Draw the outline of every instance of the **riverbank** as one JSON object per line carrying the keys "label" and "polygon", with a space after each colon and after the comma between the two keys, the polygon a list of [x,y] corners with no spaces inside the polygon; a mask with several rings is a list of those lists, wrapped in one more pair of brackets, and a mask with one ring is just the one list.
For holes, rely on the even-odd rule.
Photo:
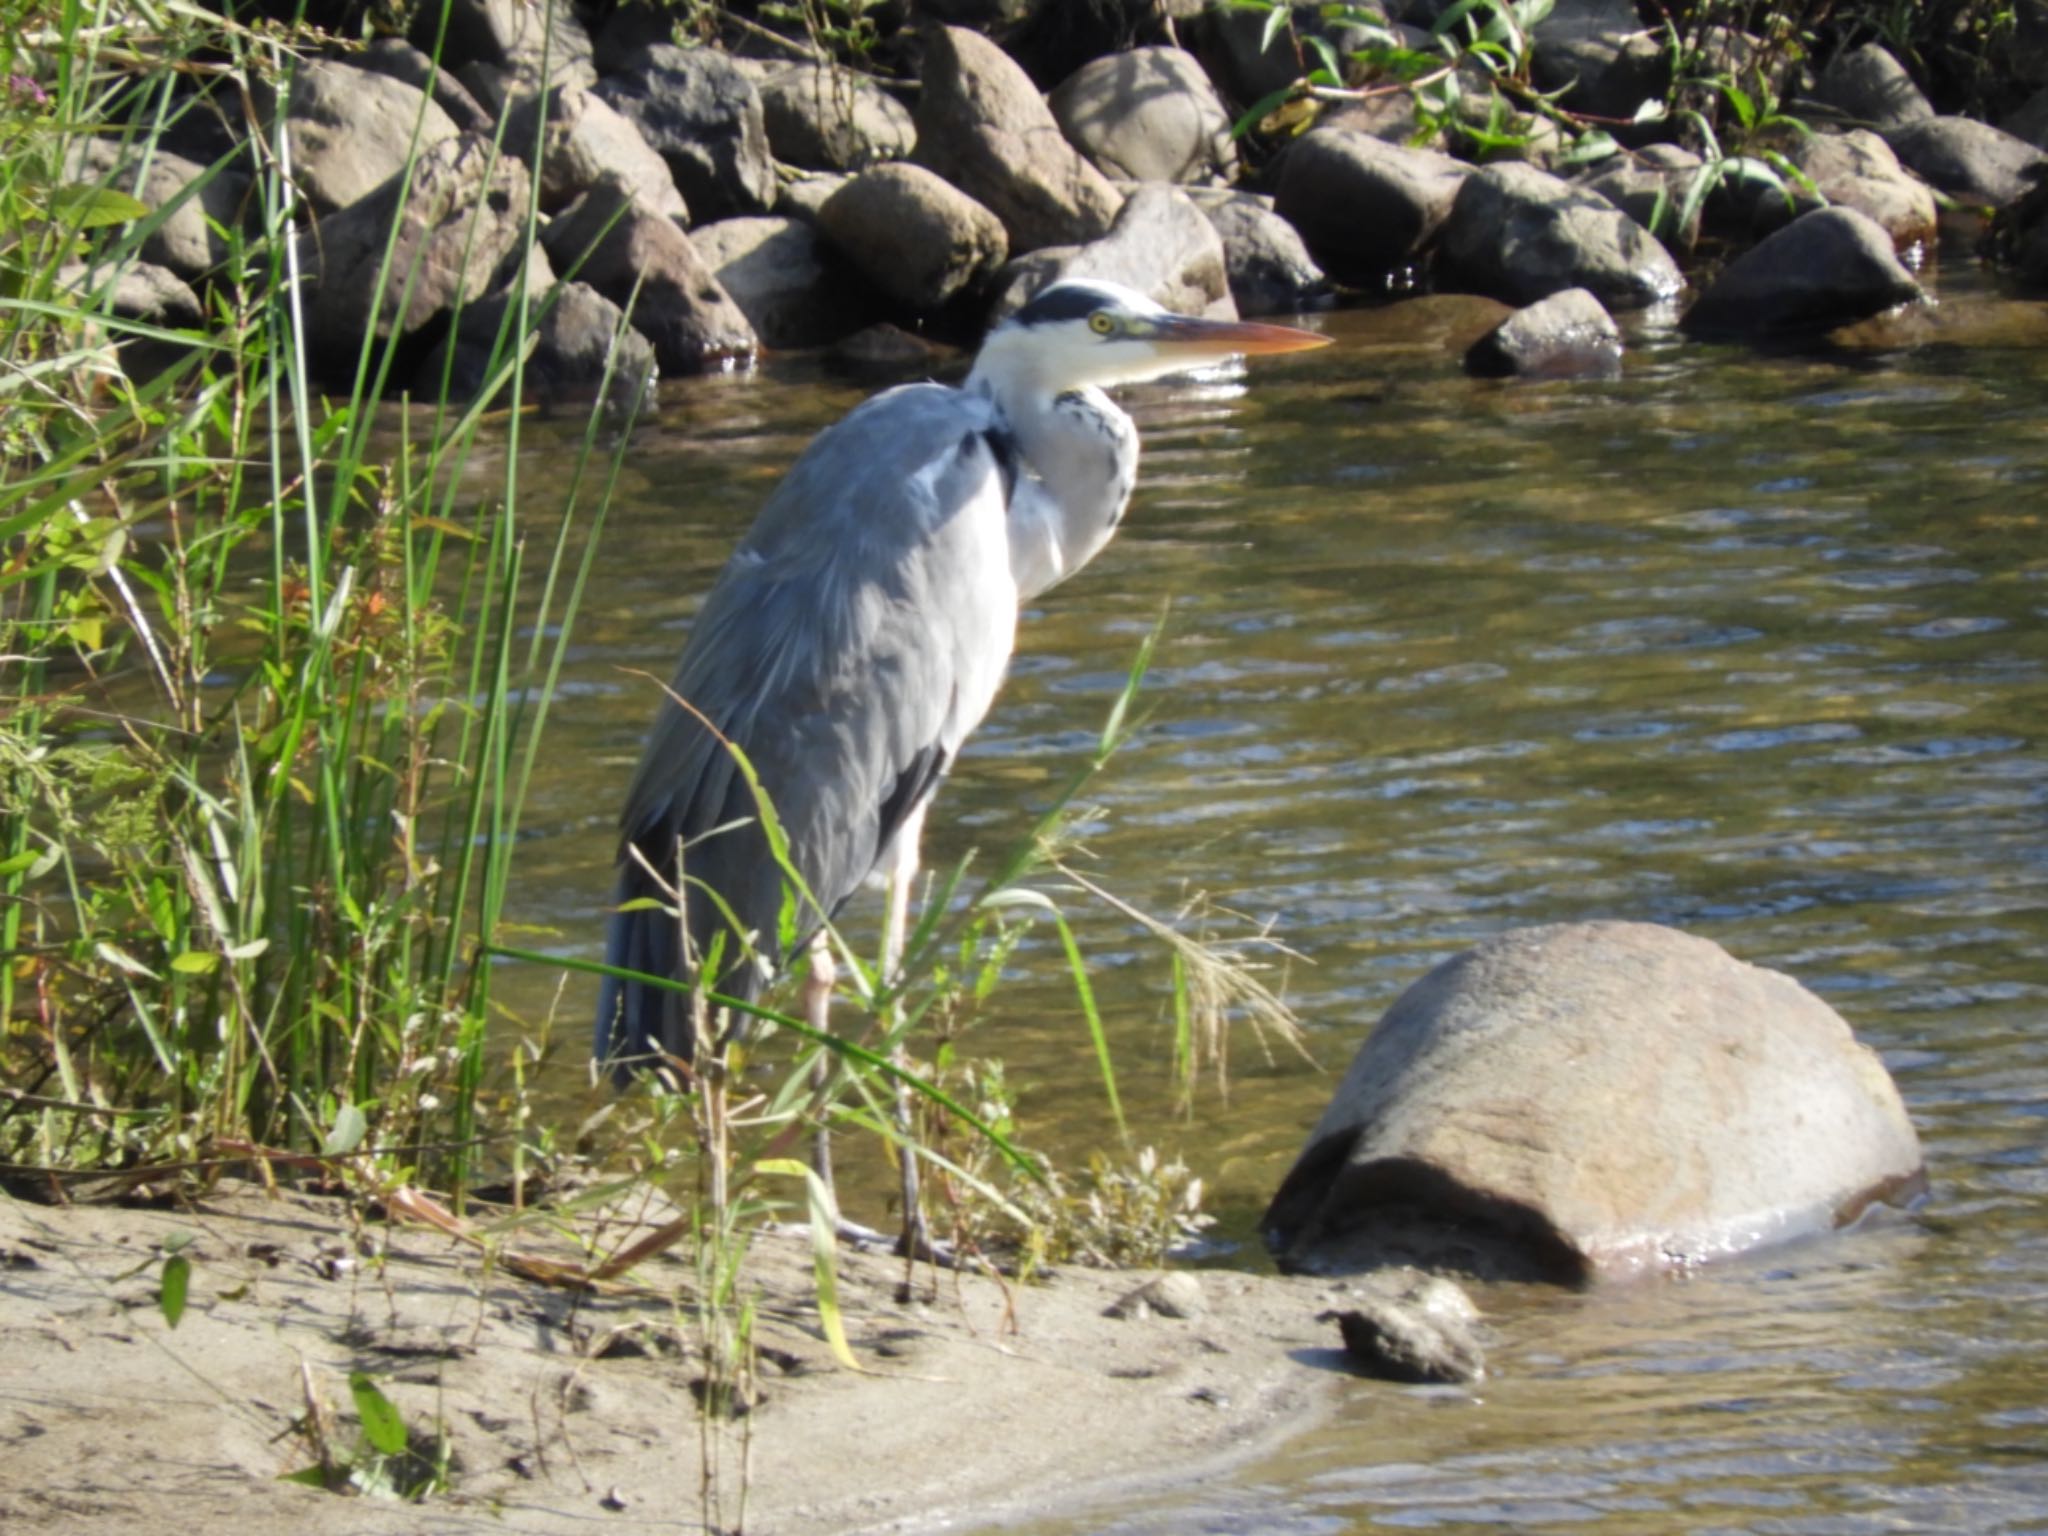
{"label": "riverbank", "polygon": [[[634,1272],[645,1292],[595,1300],[519,1279],[431,1229],[355,1224],[342,1202],[231,1185],[188,1210],[0,1205],[0,1441],[8,1445],[0,1525],[68,1534],[196,1526],[223,1536],[277,1532],[559,1531],[594,1520],[615,1531],[716,1527],[767,1536],[980,1529],[1254,1454],[1314,1423],[1341,1366],[1331,1330],[1316,1320],[1331,1283],[1206,1271],[1199,1317],[1109,1316],[1107,1309],[1149,1276],[1073,1269],[1035,1286],[923,1271],[909,1300],[898,1260],[843,1254],[838,1288],[858,1373],[837,1363],[819,1328],[808,1232],[768,1233],[754,1242],[748,1280],[758,1288],[759,1399],[750,1413],[700,1440],[689,1320],[670,1299],[688,1291],[686,1262],[669,1254]],[[417,1451],[447,1445],[446,1489],[422,1505],[332,1495],[280,1479],[315,1462],[302,1424],[315,1400],[351,1419],[349,1372],[365,1372],[401,1414]],[[182,1235],[192,1270],[188,1302],[175,1329],[159,1310],[160,1253]],[[707,1443],[721,1464],[712,1499],[699,1501]]]}

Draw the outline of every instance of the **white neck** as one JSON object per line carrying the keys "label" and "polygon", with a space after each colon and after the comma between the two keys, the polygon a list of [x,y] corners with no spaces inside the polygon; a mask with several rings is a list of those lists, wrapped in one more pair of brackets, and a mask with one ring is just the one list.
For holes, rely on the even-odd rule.
{"label": "white neck", "polygon": [[1100,390],[1088,385],[1056,396],[1033,385],[978,366],[966,386],[990,397],[1017,450],[1021,473],[1010,501],[1008,523],[1012,570],[1022,600],[1030,600],[1072,574],[1102,549],[1116,531],[1135,483],[1139,440],[1134,423]]}

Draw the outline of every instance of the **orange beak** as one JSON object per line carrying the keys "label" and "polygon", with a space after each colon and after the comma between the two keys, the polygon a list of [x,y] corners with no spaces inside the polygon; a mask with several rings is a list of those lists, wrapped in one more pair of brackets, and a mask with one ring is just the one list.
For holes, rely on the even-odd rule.
{"label": "orange beak", "polygon": [[1151,321],[1151,339],[1178,352],[1184,348],[1189,354],[1220,358],[1231,356],[1277,354],[1310,350],[1331,344],[1331,337],[1295,328],[1253,322],[1212,320],[1168,314]]}

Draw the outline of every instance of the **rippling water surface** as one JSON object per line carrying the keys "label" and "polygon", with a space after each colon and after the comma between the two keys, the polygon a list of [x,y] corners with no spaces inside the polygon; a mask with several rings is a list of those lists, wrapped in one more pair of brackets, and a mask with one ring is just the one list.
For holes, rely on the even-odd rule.
{"label": "rippling water surface", "polygon": [[[1503,1286],[1479,1296],[1497,1330],[1493,1378],[1478,1399],[1348,1381],[1338,1419],[1251,1468],[1053,1531],[1151,1531],[2048,1532],[2048,962],[2048,536],[2048,356],[2038,311],[1955,276],[1942,311],[1891,348],[1789,358],[1681,345],[1647,327],[1620,382],[1499,385],[1459,377],[1448,305],[1328,318],[1340,345],[1228,381],[1153,387],[1130,401],[1146,432],[1146,470],[1124,534],[1027,619],[1011,682],[939,800],[926,840],[933,864],[1006,841],[1080,759],[1144,634],[1171,601],[1142,733],[1091,793],[1085,846],[1106,885],[1159,912],[1202,890],[1299,951],[1286,980],[1320,1066],[1239,1047],[1228,1103],[1206,1097],[1193,1130],[1166,1113],[1163,961],[1114,916],[1077,910],[1141,1137],[1181,1151],[1207,1180],[1236,1264],[1259,1265],[1252,1224],[1358,1042],[1391,997],[1437,960],[1507,926],[1617,916],[1677,924],[1800,978],[1839,1008],[1895,1072],[1927,1147],[1935,1193],[1918,1217],[1675,1282],[1579,1297]],[[864,390],[795,367],[666,387],[667,409],[639,434],[564,691],[513,913],[573,953],[598,953],[613,812],[651,706],[651,685],[619,669],[670,670],[698,596],[786,462]],[[1112,1135],[1055,952],[1027,947],[971,1048],[1007,1062],[1028,1141],[1076,1161]],[[540,433],[523,483],[541,499],[564,452]],[[513,1002],[537,1013],[550,993],[537,979],[508,977]],[[562,1004],[580,1033],[587,999]]]}

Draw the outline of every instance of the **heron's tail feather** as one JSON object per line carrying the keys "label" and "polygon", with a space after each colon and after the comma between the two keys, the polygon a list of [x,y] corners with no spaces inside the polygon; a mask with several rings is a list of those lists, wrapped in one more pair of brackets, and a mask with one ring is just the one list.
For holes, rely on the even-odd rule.
{"label": "heron's tail feather", "polygon": [[[603,979],[596,1020],[594,1052],[599,1063],[621,1078],[633,1068],[651,1064],[660,1050],[688,1060],[693,1046],[686,994],[608,975]],[[681,939],[676,915],[664,904],[646,903],[612,913],[608,929],[606,964],[654,976],[674,978],[682,975]],[[622,874],[615,897],[621,908],[649,894],[630,866]]]}

